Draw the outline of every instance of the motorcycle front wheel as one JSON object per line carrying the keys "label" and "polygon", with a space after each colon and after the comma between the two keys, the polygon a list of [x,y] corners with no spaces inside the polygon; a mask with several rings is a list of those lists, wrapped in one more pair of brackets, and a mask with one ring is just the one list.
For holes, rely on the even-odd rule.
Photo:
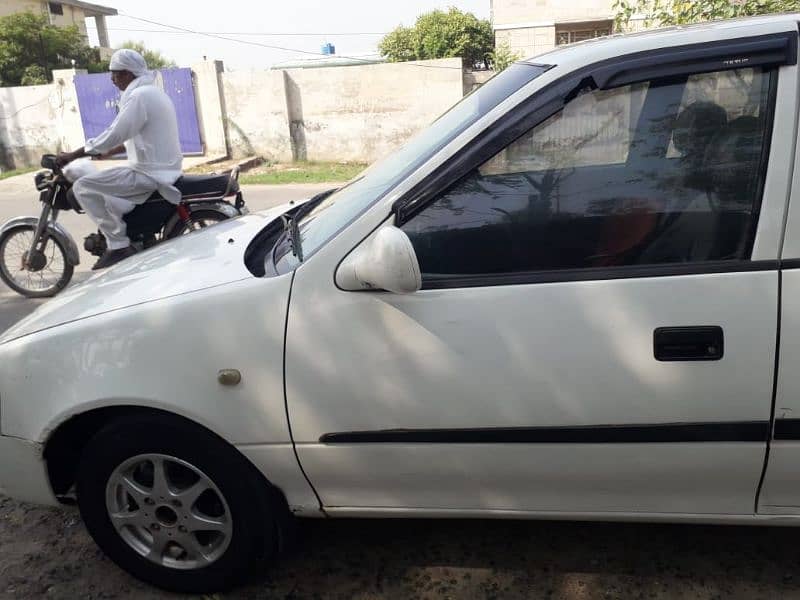
{"label": "motorcycle front wheel", "polygon": [[66,250],[58,240],[49,236],[42,251],[38,251],[29,256],[30,249],[35,235],[35,226],[22,225],[8,230],[0,238],[0,279],[14,291],[28,298],[41,298],[52,297],[65,288],[73,276],[74,266],[68,261]]}

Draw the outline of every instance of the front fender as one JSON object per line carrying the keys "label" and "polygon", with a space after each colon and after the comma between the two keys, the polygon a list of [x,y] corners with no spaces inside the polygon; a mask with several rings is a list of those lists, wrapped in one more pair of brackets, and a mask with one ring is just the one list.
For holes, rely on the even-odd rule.
{"label": "front fender", "polygon": [[[71,417],[106,408],[111,415],[120,406],[169,412],[211,430],[236,447],[277,487],[284,492],[290,505],[316,516],[319,506],[297,462],[288,425],[283,387],[283,354],[286,316],[292,279],[291,274],[269,278],[254,278],[241,265],[230,282],[197,282],[197,274],[212,269],[213,260],[174,261],[178,266],[166,276],[172,279],[177,272],[200,288],[195,290],[164,290],[158,273],[148,269],[146,278],[137,277],[137,269],[113,269],[39,308],[40,322],[0,345],[0,415],[2,434],[43,444]],[[218,243],[223,254],[216,257],[218,268],[230,274],[233,261],[241,263],[245,243],[227,244],[228,235]],[[218,378],[221,369],[237,369],[242,375],[237,386],[223,386]],[[79,314],[64,305],[70,302],[82,304],[97,314]],[[258,231],[270,217],[252,216],[249,231]],[[138,287],[161,290],[160,297],[143,297]],[[239,240],[236,223],[218,225]],[[111,298],[130,303],[127,307],[107,304]],[[185,238],[174,243],[184,248],[193,241]],[[3,461],[16,459],[0,455],[0,477]],[[159,254],[157,247],[151,251],[151,258]],[[164,251],[164,261],[173,254]],[[48,311],[53,320],[45,323]]]}
{"label": "front fender", "polygon": [[[80,263],[79,250],[74,240],[67,230],[59,223],[51,221],[48,224],[48,234],[60,242],[66,253],[67,260],[72,266],[76,266]],[[14,218],[0,226],[0,238],[8,231],[19,226],[28,226],[36,228],[40,218],[33,216],[23,216]]]}

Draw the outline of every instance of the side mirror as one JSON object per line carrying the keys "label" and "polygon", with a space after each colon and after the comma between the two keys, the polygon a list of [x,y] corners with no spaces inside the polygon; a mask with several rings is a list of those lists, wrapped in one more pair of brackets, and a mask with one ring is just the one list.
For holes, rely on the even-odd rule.
{"label": "side mirror", "polygon": [[359,246],[341,264],[336,275],[337,285],[343,289],[351,291],[379,289],[401,294],[417,292],[421,287],[421,274],[417,258],[411,241],[401,229],[391,225],[387,225],[382,227]]}

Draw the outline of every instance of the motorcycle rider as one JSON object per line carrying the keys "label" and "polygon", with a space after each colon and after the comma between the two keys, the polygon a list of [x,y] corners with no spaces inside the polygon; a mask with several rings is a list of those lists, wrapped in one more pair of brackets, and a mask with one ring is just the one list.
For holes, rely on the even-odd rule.
{"label": "motorcycle rider", "polygon": [[93,266],[94,270],[108,267],[137,252],[126,235],[126,226],[123,216],[145,201],[157,190],[164,199],[176,204],[180,203],[182,193],[173,185],[182,173],[182,155],[179,142],[177,119],[174,107],[168,96],[154,84],[156,75],[148,70],[145,60],[137,51],[122,48],[111,56],[110,67],[112,81],[122,92],[117,116],[106,130],[75,151],[58,154],[58,165],[63,166],[78,158],[90,155],[111,155],[124,149],[127,153],[129,166],[112,168],[78,178],[73,187],[73,192],[80,205],[95,222],[107,240],[107,250]]}

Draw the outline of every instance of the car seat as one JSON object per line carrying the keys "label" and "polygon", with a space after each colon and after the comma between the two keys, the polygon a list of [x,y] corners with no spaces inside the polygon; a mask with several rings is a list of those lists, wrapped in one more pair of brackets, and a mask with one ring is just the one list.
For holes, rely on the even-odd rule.
{"label": "car seat", "polygon": [[716,237],[714,255],[718,258],[743,258],[743,250],[750,237],[746,231],[751,223],[759,189],[759,175],[764,133],[759,117],[742,116],[733,120],[711,140],[706,150],[704,160],[704,170],[707,180],[708,196],[718,220],[718,233]]}

